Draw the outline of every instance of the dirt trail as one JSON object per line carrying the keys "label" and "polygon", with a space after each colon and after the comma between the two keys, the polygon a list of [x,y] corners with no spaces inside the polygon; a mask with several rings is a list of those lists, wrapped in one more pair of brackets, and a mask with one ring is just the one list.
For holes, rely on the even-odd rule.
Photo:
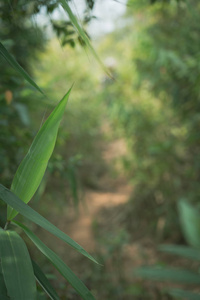
{"label": "dirt trail", "polygon": [[[94,290],[96,294],[96,299],[107,299],[126,300],[133,299],[131,292],[129,296],[126,292],[126,287],[131,288],[138,284],[138,279],[133,276],[133,270],[138,266],[146,264],[153,264],[157,262],[158,256],[156,248],[152,240],[148,236],[144,237],[134,238],[135,232],[127,231],[126,224],[126,214],[128,206],[124,205],[130,197],[133,187],[129,185],[127,180],[121,171],[120,176],[113,178],[111,174],[106,173],[100,178],[98,178],[98,186],[94,189],[88,189],[85,191],[84,200],[80,202],[78,215],[73,205],[69,206],[63,207],[60,216],[61,218],[51,221],[97,259],[104,267],[93,264],[73,249],[65,246],[58,240],[55,245],[55,240],[42,231],[40,232],[43,242],[45,242],[60,255],[63,259],[84,282],[89,288]],[[124,154],[126,150],[123,141],[119,140],[106,145],[103,155],[106,162],[111,165],[114,159]],[[158,300],[165,299],[161,295],[157,296],[157,288],[154,292],[154,287],[147,283],[145,287],[148,293],[154,295],[148,299]],[[117,287],[120,287],[124,294],[114,296],[113,294]],[[60,283],[65,284],[62,277],[57,274]],[[113,297],[104,296],[104,292]],[[52,218],[56,215],[52,210]],[[142,286],[141,294],[143,293],[144,283]],[[74,296],[70,299],[80,299]],[[138,300],[143,298],[134,298]]]}
{"label": "dirt trail", "polygon": [[[84,282],[89,288],[94,290],[96,299],[114,299],[118,300],[141,299],[140,295],[148,295],[148,299],[159,300],[166,300],[165,295],[160,294],[159,289],[161,287],[160,283],[152,285],[146,282],[141,285],[137,278],[133,276],[133,271],[137,266],[154,264],[158,261],[165,261],[165,255],[157,252],[155,241],[148,236],[140,236],[140,232],[133,232],[126,227],[127,222],[126,217],[128,206],[124,205],[127,201],[132,193],[133,187],[128,184],[128,181],[123,174],[119,172],[120,176],[113,178],[111,174],[106,173],[100,178],[98,178],[98,186],[94,189],[88,189],[85,191],[84,200],[80,202],[78,215],[73,205],[69,206],[63,207],[59,218],[53,219],[56,215],[52,209],[52,222],[57,226],[97,259],[104,267],[93,264],[73,249],[65,245],[59,240],[55,243],[54,239],[44,231],[39,232],[39,235],[45,243],[57,252],[63,259]],[[103,156],[108,165],[111,165],[115,159],[126,153],[125,144],[120,140],[106,144]],[[66,284],[62,277],[57,274],[60,283]],[[121,292],[115,296],[116,287],[120,288]],[[127,288],[133,289],[133,292],[127,293]],[[134,293],[134,287],[138,293],[138,298]],[[72,295],[70,299],[80,299]],[[141,291],[137,291],[138,285],[138,281]],[[105,298],[104,293],[111,296]]]}
{"label": "dirt trail", "polygon": [[[89,251],[93,251],[95,248],[95,242],[92,230],[92,225],[97,216],[98,216],[99,212],[107,209],[117,207],[118,205],[126,203],[129,198],[132,188],[127,182],[126,178],[122,177],[114,179],[108,178],[107,174],[102,178],[100,180],[100,184],[98,190],[87,189],[85,193],[85,201],[80,205],[78,217],[74,221],[70,223],[70,236]],[[124,141],[120,140],[113,141],[115,142],[107,144],[103,153],[103,157],[107,164],[111,164],[112,160],[126,153],[126,149]]]}
{"label": "dirt trail", "polygon": [[[95,222],[99,223],[100,236],[105,236],[110,232],[114,231],[114,235],[111,239],[116,237],[123,229],[123,225],[121,225],[121,217],[124,218],[124,212],[125,204],[128,200],[132,192],[133,188],[128,182],[127,178],[123,174],[123,172],[119,172],[120,176],[116,178],[112,178],[106,173],[99,181],[99,187],[97,190],[87,189],[85,193],[84,200],[79,207],[79,213],[76,217],[74,209],[72,207],[72,217],[68,224],[68,233],[72,239],[73,239],[82,246],[90,253],[96,253],[96,251],[101,245],[97,239],[97,235],[94,231]],[[128,274],[132,272],[133,266],[137,266],[148,261],[148,263],[154,263],[156,260],[155,248],[152,242],[149,238],[145,237],[138,240],[132,241],[124,244],[122,253],[123,259],[123,263]],[[106,145],[103,155],[104,160],[106,161],[109,166],[112,162],[117,158],[125,154],[127,152],[124,141],[120,140],[116,140]],[[72,256],[77,254],[73,250]]]}
{"label": "dirt trail", "polygon": [[86,197],[86,205],[81,207],[78,218],[70,224],[70,233],[71,237],[89,251],[93,251],[95,248],[95,242],[92,230],[92,226],[93,222],[97,217],[99,212],[105,209],[113,208],[117,206],[126,202],[130,194],[130,187],[122,185],[117,187],[114,192],[100,191],[87,190],[85,197]]}

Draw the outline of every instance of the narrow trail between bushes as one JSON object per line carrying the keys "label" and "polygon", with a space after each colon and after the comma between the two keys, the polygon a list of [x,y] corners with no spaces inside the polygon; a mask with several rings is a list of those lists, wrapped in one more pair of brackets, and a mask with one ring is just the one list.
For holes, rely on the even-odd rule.
{"label": "narrow trail between bushes", "polygon": [[[72,248],[65,245],[61,240],[56,242],[52,237],[45,232],[39,230],[39,236],[51,249],[55,250],[57,254],[61,256],[64,261],[94,293],[97,300],[107,299],[126,300],[138,299],[163,300],[170,299],[158,291],[164,286],[160,283],[143,282],[134,275],[134,269],[143,265],[153,265],[159,261],[163,261],[171,263],[173,259],[167,257],[164,253],[158,252],[155,238],[147,234],[143,234],[138,230],[128,226],[130,217],[133,222],[130,206],[126,205],[133,192],[133,186],[131,186],[117,161],[120,156],[126,155],[126,150],[125,143],[121,140],[115,140],[104,145],[103,158],[108,168],[108,172],[106,171],[100,176],[94,188],[85,188],[84,199],[80,203],[77,211],[72,204],[65,206],[59,208],[59,218],[55,211],[53,206],[49,217],[52,222],[79,244],[101,264],[99,265],[94,264]],[[56,274],[59,284],[63,286],[63,297],[60,298],[65,300],[67,295],[71,295],[67,299],[72,300],[81,299],[74,294],[73,291],[65,282],[58,272]],[[115,294],[118,287],[118,294]],[[112,172],[115,167],[116,172]]]}
{"label": "narrow trail between bushes", "polygon": [[[126,203],[127,199],[129,198],[130,192],[130,187],[122,182],[116,182],[116,186],[112,187],[112,191],[106,190],[102,190],[98,191],[90,190],[88,189],[85,194],[85,204],[80,208],[78,217],[75,221],[70,224],[70,229],[69,229],[71,237],[81,245],[89,251],[94,251],[95,247],[95,242],[93,233],[92,229],[95,225],[95,221],[98,220],[98,216],[107,210],[111,210],[122,204]],[[111,217],[117,217],[117,215]]]}
{"label": "narrow trail between bushes", "polygon": [[[95,188],[85,188],[84,201],[80,201],[79,207],[77,212],[73,205],[63,207],[59,217],[54,223],[87,251],[96,258],[100,265],[93,264],[79,253],[70,247],[63,246],[62,240],[56,242],[49,236],[42,233],[42,240],[58,253],[63,259],[84,282],[90,289],[94,290],[96,299],[99,300],[104,299],[131,300],[133,295],[132,292],[126,294],[126,288],[132,288],[140,282],[133,274],[134,268],[147,264],[155,264],[160,257],[156,249],[156,245],[150,237],[146,236],[141,236],[140,232],[133,232],[127,228],[127,213],[130,207],[126,204],[130,197],[133,191],[133,187],[129,184],[127,179],[116,162],[119,157],[126,154],[125,143],[121,140],[116,140],[104,145],[103,158],[107,165],[113,167],[113,163],[119,169],[119,173],[106,172],[99,178]],[[148,299],[159,300],[164,299],[152,285],[144,282],[139,293],[143,293],[144,285],[148,292],[148,295],[153,295]],[[111,298],[104,297],[104,292],[109,293],[109,289],[115,288],[119,287],[123,292],[125,296],[114,296],[111,290]],[[64,283],[62,278],[57,274],[60,283]],[[76,295],[68,299],[77,300]],[[51,217],[55,216],[54,210]],[[116,173],[121,175],[116,176]],[[141,299],[140,297],[135,299]]]}
{"label": "narrow trail between bushes", "polygon": [[[93,232],[93,227],[95,226],[95,222],[98,222],[98,217],[102,217],[102,215],[105,211],[109,211],[113,210],[114,214],[110,213],[114,223],[120,213],[121,212],[116,212],[116,209],[119,205],[124,204],[128,201],[132,188],[128,183],[125,177],[110,178],[108,174],[106,174],[101,178],[99,180],[98,187],[96,190],[92,189],[86,189],[84,197],[85,201],[80,205],[78,217],[70,223],[70,236],[81,245],[89,251],[95,251],[95,240]],[[103,152],[103,157],[105,161],[108,165],[112,163],[112,160],[115,159],[126,152],[125,143],[121,140],[117,140],[108,144],[107,144]]]}
{"label": "narrow trail between bushes", "polygon": [[[126,240],[126,229],[124,225],[124,219],[127,209],[126,204],[131,195],[133,188],[128,182],[128,179],[124,176],[122,171],[120,170],[120,176],[113,178],[106,172],[99,180],[97,189],[86,189],[84,197],[84,201],[80,203],[78,215],[76,214],[73,207],[71,208],[72,212],[67,214],[71,216],[70,221],[68,217],[67,230],[69,236],[95,256],[100,250],[103,254],[108,243],[114,248],[119,243],[121,250],[121,258],[124,266],[127,271],[127,275],[132,272],[133,268],[143,263],[154,263],[156,260],[156,250],[151,240],[146,237],[134,241],[134,237],[131,237]],[[113,163],[113,161],[121,156],[126,154],[125,142],[122,140],[115,140],[106,145],[103,152],[103,157],[108,166]],[[77,256],[76,252],[72,251],[71,254],[76,261]],[[66,229],[64,224],[58,226],[64,230]]]}

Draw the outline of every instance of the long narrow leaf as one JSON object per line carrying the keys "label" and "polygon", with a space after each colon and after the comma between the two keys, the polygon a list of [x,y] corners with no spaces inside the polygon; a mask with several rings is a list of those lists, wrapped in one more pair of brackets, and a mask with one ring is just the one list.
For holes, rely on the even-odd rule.
{"label": "long narrow leaf", "polygon": [[151,279],[149,280],[166,281],[170,281],[183,283],[190,284],[199,284],[200,282],[200,275],[190,271],[181,269],[164,268],[152,267],[143,267],[136,269],[134,272],[134,274],[142,278]]}
{"label": "long narrow leaf", "polygon": [[0,41],[0,55],[16,70],[19,74],[23,76],[26,81],[27,81],[35,88],[41,93],[44,94],[42,91],[29,75],[19,64],[14,58],[7,50]]}
{"label": "long narrow leaf", "polygon": [[200,248],[200,215],[196,209],[196,208],[191,205],[191,204],[184,200],[180,200],[179,203],[178,207],[179,209],[180,219],[184,235],[188,243],[192,246]]}
{"label": "long narrow leaf", "polygon": [[[11,191],[27,204],[33,196],[37,189],[43,177],[49,160],[53,151],[55,144],[57,136],[59,126],[63,115],[71,89],[67,93],[59,103],[43,125],[37,134],[27,154],[21,163],[14,177],[11,187]],[[8,210],[8,220],[13,219],[18,213],[9,207]]]}
{"label": "long narrow leaf", "polygon": [[185,246],[173,245],[163,245],[159,247],[159,250],[180,256],[197,261],[200,261],[200,251],[194,248],[189,247]]}
{"label": "long narrow leaf", "polygon": [[36,284],[32,266],[29,254],[26,245],[17,233],[13,231],[8,231],[0,230],[0,254],[2,271],[5,283],[8,293],[9,297],[14,300],[26,300],[24,299],[35,300],[36,298]]}
{"label": "long narrow leaf", "polygon": [[56,292],[45,275],[37,264],[32,260],[32,263],[35,276],[38,282],[43,289],[50,298],[50,299],[55,300],[60,300]]}
{"label": "long narrow leaf", "polygon": [[12,207],[21,214],[28,219],[45,229],[71,246],[73,248],[82,254],[96,263],[97,263],[95,259],[89,254],[78,244],[67,235],[55,226],[52,224],[29,206],[22,201],[21,200],[21,199],[14,194],[8,189],[2,185],[0,183],[0,197],[4,202]]}
{"label": "long narrow leaf", "polygon": [[90,42],[88,37],[82,27],[79,23],[77,19],[73,13],[69,5],[66,0],[58,0],[58,1],[62,6],[63,8],[66,12],[71,22],[75,28],[77,32],[83,40],[87,46],[88,47],[95,58],[99,63],[106,73],[111,77],[112,77],[111,74],[109,74],[108,70],[107,70],[97,54]]}
{"label": "long narrow leaf", "polygon": [[84,300],[95,300],[94,296],[91,293],[88,289],[83,283],[71,270],[60,258],[57,254],[56,254],[43,243],[36,235],[25,226],[22,224],[18,222],[14,221],[15,224],[22,228],[27,235],[37,247],[52,263],[56,268],[62,275],[68,281]]}
{"label": "long narrow leaf", "polygon": [[8,300],[10,299],[7,294],[7,287],[6,289],[4,278],[2,272],[1,263],[0,266],[0,292],[1,300]]}
{"label": "long narrow leaf", "polygon": [[167,291],[169,292],[168,293],[173,296],[176,297],[177,297],[189,300],[199,300],[200,298],[200,293],[196,294],[198,293],[191,292],[186,290],[176,289],[171,289]]}

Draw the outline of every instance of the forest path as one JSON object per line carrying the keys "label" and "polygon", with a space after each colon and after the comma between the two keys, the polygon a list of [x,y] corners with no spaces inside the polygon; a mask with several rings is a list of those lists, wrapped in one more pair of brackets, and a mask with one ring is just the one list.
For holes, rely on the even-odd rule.
{"label": "forest path", "polygon": [[[126,218],[129,207],[126,203],[129,199],[133,191],[133,187],[129,184],[127,179],[121,170],[118,173],[106,172],[99,178],[95,189],[87,188],[85,190],[84,199],[79,203],[78,213],[72,204],[64,207],[60,208],[60,218],[53,219],[52,222],[79,244],[98,261],[100,265],[93,264],[79,253],[70,247],[63,246],[63,242],[58,240],[57,242],[48,235],[42,231],[40,232],[43,242],[47,243],[50,247],[55,250],[72,269],[94,293],[97,300],[103,299],[132,300],[135,286],[137,294],[138,279],[133,276],[133,271],[136,267],[147,264],[152,264],[156,263],[159,257],[155,245],[150,237],[140,235],[140,232],[132,232],[132,230],[127,230],[127,220]],[[105,145],[103,157],[108,166],[113,164],[115,159],[126,153],[124,142],[120,140],[115,140]],[[149,299],[157,300],[166,299],[161,296],[155,288],[147,283],[145,287],[152,296]],[[59,278],[59,283],[65,286],[65,282],[61,276],[57,273],[57,278]],[[121,292],[114,297],[117,286]],[[142,295],[144,286],[144,283],[138,293]],[[68,298],[74,300],[78,299],[75,295]],[[54,208],[50,217],[55,218]],[[130,293],[125,290],[130,288]],[[67,299],[65,296],[60,299]],[[62,291],[65,295],[65,290]],[[105,298],[104,293],[107,295]]]}
{"label": "forest path", "polygon": [[[127,202],[130,196],[132,189],[132,187],[128,184],[127,180],[123,175],[116,178],[110,178],[109,174],[105,174],[100,180],[99,178],[98,189],[86,189],[84,197],[85,201],[80,204],[78,215],[70,224],[69,230],[71,238],[72,238],[86,249],[93,252],[95,249],[95,238],[93,233],[93,229],[100,213],[102,217],[103,212],[112,210],[115,211],[118,206]],[[103,157],[105,161],[108,165],[111,164],[113,160],[122,155],[126,152],[125,142],[121,140],[117,140],[109,143],[105,146],[103,153]],[[118,211],[111,217],[116,218],[118,214]]]}
{"label": "forest path", "polygon": [[130,195],[130,187],[121,182],[121,183],[117,182],[113,192],[109,191],[103,191],[87,190],[85,194],[85,203],[79,208],[79,212],[78,216],[74,221],[70,223],[70,227],[69,230],[71,238],[72,238],[86,249],[93,252],[95,248],[95,241],[93,231],[93,227],[94,227],[100,213],[102,215],[103,211],[115,210],[115,208],[121,204],[125,204]]}

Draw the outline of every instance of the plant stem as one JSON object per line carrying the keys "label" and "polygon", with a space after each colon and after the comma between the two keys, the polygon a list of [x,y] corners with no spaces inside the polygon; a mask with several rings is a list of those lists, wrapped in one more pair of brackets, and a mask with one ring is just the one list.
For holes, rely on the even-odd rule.
{"label": "plant stem", "polygon": [[10,223],[10,221],[7,221],[5,225],[4,230],[7,230],[8,226]]}

